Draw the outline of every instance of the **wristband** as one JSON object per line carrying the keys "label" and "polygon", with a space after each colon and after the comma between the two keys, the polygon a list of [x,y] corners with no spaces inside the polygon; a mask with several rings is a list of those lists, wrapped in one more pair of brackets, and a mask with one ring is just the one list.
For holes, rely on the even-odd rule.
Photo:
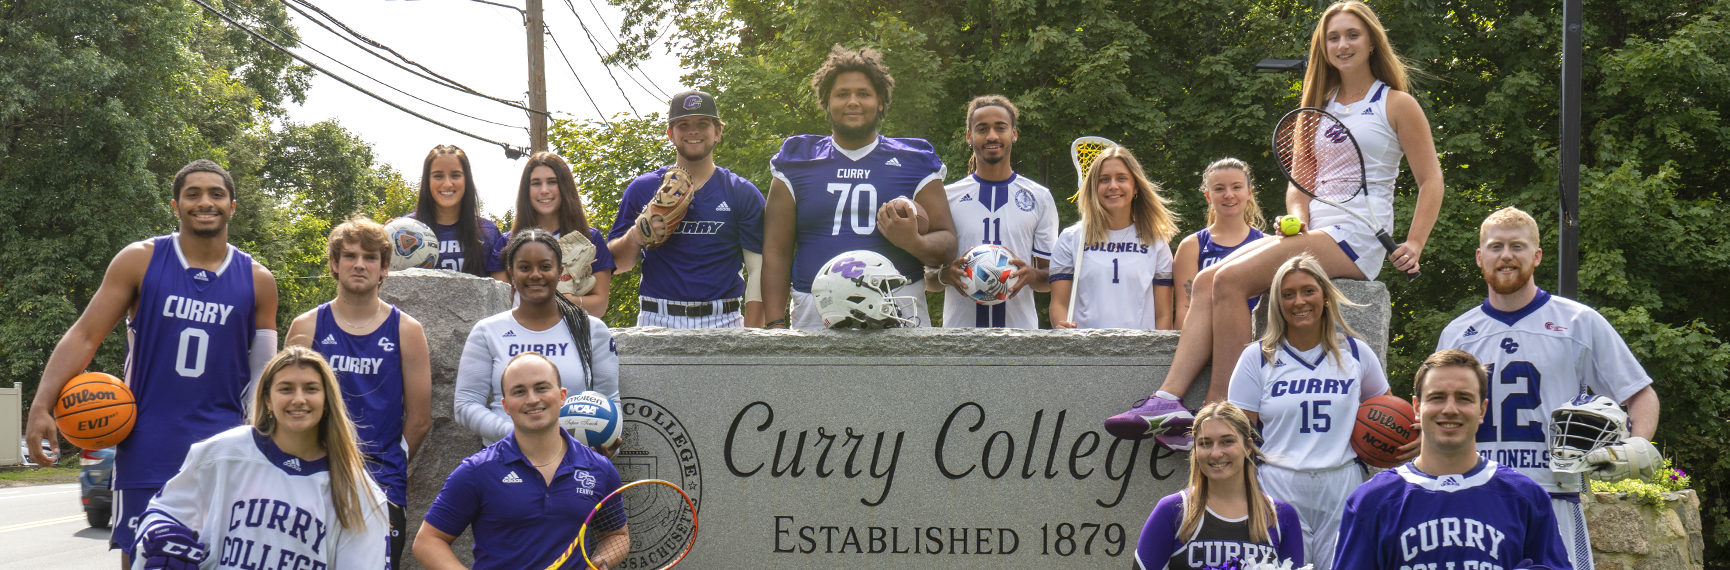
{"label": "wristband", "polygon": [[788,321],[784,316],[783,318],[779,318],[769,322],[764,325],[764,329],[777,328],[788,328]]}

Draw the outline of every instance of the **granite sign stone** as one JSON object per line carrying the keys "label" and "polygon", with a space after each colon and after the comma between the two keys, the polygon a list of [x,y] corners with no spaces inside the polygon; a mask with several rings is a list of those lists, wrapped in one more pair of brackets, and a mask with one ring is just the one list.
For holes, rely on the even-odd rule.
{"label": "granite sign stone", "polygon": [[[1178,340],[1175,332],[1122,330],[1038,331],[915,329],[860,332],[625,328],[613,330],[620,355],[625,444],[614,461],[625,481],[652,477],[678,483],[698,504],[700,528],[696,546],[684,563],[696,568],[882,568],[912,565],[946,568],[1120,567],[1131,564],[1136,541],[1154,502],[1186,485],[1188,455],[1105,435],[1100,421],[1149,393],[1164,375]],[[479,448],[479,438],[450,420],[455,364],[472,322],[508,307],[508,288],[497,282],[446,273],[413,271],[392,274],[384,296],[426,324],[434,362],[434,429],[410,470],[409,519],[413,530],[454,465]],[[1339,281],[1348,296],[1369,307],[1346,311],[1351,324],[1385,355],[1388,298],[1380,284]],[[635,553],[625,567],[655,567],[655,553]],[[1185,397],[1198,406],[1207,384],[1202,380]],[[467,542],[456,549],[468,561]]]}

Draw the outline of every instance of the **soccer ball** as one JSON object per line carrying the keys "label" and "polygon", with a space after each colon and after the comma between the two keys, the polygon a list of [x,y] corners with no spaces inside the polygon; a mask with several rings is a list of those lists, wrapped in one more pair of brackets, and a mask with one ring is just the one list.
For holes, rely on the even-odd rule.
{"label": "soccer ball", "polygon": [[977,246],[968,251],[964,257],[962,289],[976,303],[984,305],[995,305],[1006,301],[1011,286],[1010,279],[1017,268],[1009,262],[1016,257],[1006,248],[1000,245],[986,244]]}
{"label": "soccer ball", "polygon": [[603,447],[619,437],[622,421],[619,411],[614,402],[597,392],[587,391],[567,398],[560,410],[559,425],[585,445],[592,447]]}
{"label": "soccer ball", "polygon": [[392,246],[392,253],[390,262],[392,270],[401,270],[418,267],[423,268],[435,268],[438,256],[438,240],[435,234],[426,224],[411,218],[399,217],[386,224],[385,229]]}

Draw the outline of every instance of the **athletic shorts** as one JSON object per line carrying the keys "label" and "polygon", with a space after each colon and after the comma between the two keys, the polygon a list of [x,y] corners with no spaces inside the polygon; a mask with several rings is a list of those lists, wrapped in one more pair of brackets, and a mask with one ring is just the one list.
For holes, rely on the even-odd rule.
{"label": "athletic shorts", "polygon": [[1592,552],[1582,505],[1577,498],[1573,500],[1552,496],[1551,503],[1558,523],[1564,549],[1568,554],[1575,570],[1594,570]]}
{"label": "athletic shorts", "polygon": [[1340,247],[1343,253],[1356,264],[1363,273],[1366,280],[1375,280],[1382,268],[1388,254],[1373,231],[1366,228],[1356,219],[1348,216],[1343,219],[1335,218],[1316,228],[1330,236]]}
{"label": "athletic shorts", "polygon": [[1317,570],[1331,570],[1346,499],[1365,481],[1363,471],[1355,461],[1340,467],[1323,470],[1290,470],[1268,463],[1258,468],[1258,479],[1265,493],[1274,498],[1292,505],[1298,513],[1304,537],[1305,561]]}
{"label": "athletic shorts", "polygon": [[[822,316],[818,312],[811,294],[794,290],[792,294],[793,309],[789,319],[789,328],[801,330],[821,329],[825,328]],[[895,293],[911,296],[914,302],[899,301],[902,316],[916,321],[920,327],[931,327],[926,297],[922,279],[902,287]]]}
{"label": "athletic shorts", "polygon": [[138,522],[149,505],[150,500],[161,490],[157,488],[114,490],[113,506],[110,519],[111,537],[109,542],[110,550],[118,549],[128,556],[132,555],[135,547]]}

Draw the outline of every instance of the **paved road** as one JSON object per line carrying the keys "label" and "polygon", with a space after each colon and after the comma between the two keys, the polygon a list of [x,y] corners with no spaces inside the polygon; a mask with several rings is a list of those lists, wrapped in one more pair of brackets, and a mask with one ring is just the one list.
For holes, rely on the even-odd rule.
{"label": "paved road", "polygon": [[108,529],[89,528],[80,504],[78,483],[0,489],[0,570],[116,570],[119,565],[118,554],[107,551]]}

